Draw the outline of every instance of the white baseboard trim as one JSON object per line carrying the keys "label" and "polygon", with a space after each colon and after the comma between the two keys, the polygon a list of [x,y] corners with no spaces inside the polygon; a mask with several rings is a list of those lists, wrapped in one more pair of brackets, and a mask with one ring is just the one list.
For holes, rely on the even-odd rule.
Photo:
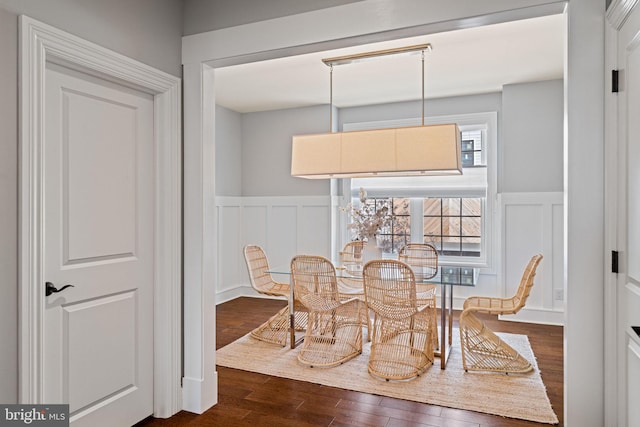
{"label": "white baseboard trim", "polygon": [[193,378],[183,377],[183,410],[197,414],[201,414],[218,403],[218,376],[217,371],[215,371],[205,378]]}
{"label": "white baseboard trim", "polygon": [[222,291],[218,292],[216,295],[216,305],[241,297],[247,297],[269,299],[283,299],[259,294],[249,285],[238,285],[238,286]]}
{"label": "white baseboard trim", "polygon": [[216,305],[222,303],[235,299],[239,297],[260,297],[260,295],[256,293],[250,285],[239,285],[216,293]]}

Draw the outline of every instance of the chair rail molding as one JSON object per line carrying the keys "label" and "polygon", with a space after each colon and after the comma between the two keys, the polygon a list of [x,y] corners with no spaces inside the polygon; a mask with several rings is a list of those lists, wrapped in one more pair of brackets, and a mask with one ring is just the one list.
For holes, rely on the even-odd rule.
{"label": "chair rail molding", "polygon": [[22,15],[19,22],[20,82],[20,117],[19,258],[19,338],[19,402],[24,403],[43,403],[42,365],[44,292],[43,261],[43,204],[44,84],[45,67],[48,62],[58,64],[132,86],[154,97],[155,200],[155,263],[154,278],[154,416],[165,418],[177,413],[181,408],[181,235],[181,80],[142,63],[30,18]]}

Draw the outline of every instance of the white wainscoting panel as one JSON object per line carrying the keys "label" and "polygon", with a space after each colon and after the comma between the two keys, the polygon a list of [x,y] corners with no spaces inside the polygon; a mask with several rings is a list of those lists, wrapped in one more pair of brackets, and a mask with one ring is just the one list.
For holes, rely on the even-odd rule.
{"label": "white wainscoting panel", "polygon": [[[242,251],[244,245],[252,243],[261,245],[265,250],[272,267],[287,267],[292,256],[303,253],[322,255],[331,258],[330,196],[288,197],[216,197],[219,222],[217,226],[218,242],[218,269],[216,289],[218,303],[242,296],[257,296],[250,286]],[[500,245],[498,274],[481,274],[477,287],[455,289],[454,306],[458,310],[467,296],[474,294],[493,296],[511,296],[517,287],[524,267],[533,254],[542,253],[544,258],[539,268],[531,296],[525,308],[517,316],[504,316],[504,319],[539,323],[562,324],[564,315],[563,286],[563,200],[562,193],[505,193],[500,195]],[[288,281],[288,276],[276,276],[276,280]]]}
{"label": "white wainscoting panel", "polygon": [[[283,205],[277,204],[269,206],[268,225],[267,223],[268,238],[263,247],[269,258],[272,267],[286,265],[295,253],[298,236],[298,225],[300,213],[297,206],[294,204]],[[247,235],[244,238],[245,245],[254,242],[253,236]]]}
{"label": "white wainscoting panel", "polygon": [[[261,245],[266,244],[268,231],[267,224],[268,226],[267,215],[268,211],[267,206],[248,206],[242,205],[241,198],[238,198],[238,207],[242,207],[242,227],[237,228],[239,233],[242,231],[246,236],[250,236],[254,243]],[[239,241],[242,236],[242,232],[239,236]]]}
{"label": "white wainscoting panel", "polygon": [[297,247],[300,253],[314,255],[321,255],[331,259],[331,213],[330,198],[326,198],[326,204],[304,204],[301,208],[298,226],[298,234],[299,238]]}
{"label": "white wainscoting panel", "polygon": [[[242,250],[245,244],[257,244],[263,247],[272,267],[287,267],[295,254],[314,254],[330,257],[331,249],[331,209],[330,196],[278,196],[276,197],[216,197],[218,248],[218,268],[216,290],[218,303],[230,300],[239,296],[259,296],[251,289]],[[281,281],[288,281],[288,276],[273,277]]]}
{"label": "white wainscoting panel", "polygon": [[218,292],[224,292],[233,290],[235,286],[237,278],[237,272],[244,268],[243,258],[236,255],[242,252],[241,239],[241,228],[242,224],[241,213],[242,207],[230,205],[219,209],[218,218],[223,227],[218,227],[219,242],[224,242],[224,245],[217,247],[218,261]]}
{"label": "white wainscoting panel", "polygon": [[502,316],[502,320],[510,320],[539,323],[563,324],[564,312],[563,255],[563,193],[559,192],[548,193],[503,193],[499,195],[500,207],[501,241],[501,255],[498,279],[500,296],[507,297],[514,295],[525,267],[533,254],[541,253],[544,257],[538,268],[532,291],[525,307],[516,315]]}

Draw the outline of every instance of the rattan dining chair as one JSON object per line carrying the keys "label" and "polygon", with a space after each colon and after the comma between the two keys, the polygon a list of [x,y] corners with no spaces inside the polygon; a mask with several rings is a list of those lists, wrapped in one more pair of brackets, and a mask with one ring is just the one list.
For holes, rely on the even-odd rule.
{"label": "rattan dining chair", "polygon": [[[366,305],[365,301],[362,277],[355,275],[351,276],[348,273],[338,278],[338,290],[341,300],[348,300],[356,297],[360,302],[362,306],[361,314],[362,316],[361,320],[363,327],[367,327],[367,340],[370,341],[371,325],[370,317]],[[365,242],[363,241],[351,241],[346,243],[343,249],[340,253],[340,259],[341,267],[348,271],[358,264],[362,269],[362,252]]]}
{"label": "rattan dining chair", "polygon": [[372,376],[388,380],[403,380],[417,377],[433,364],[434,358],[431,319],[435,314],[428,305],[419,306],[416,294],[416,285],[414,276],[410,266],[400,261],[390,260],[374,260],[367,263],[363,269],[365,296],[368,307],[374,314],[370,359],[368,363],[368,371]]}
{"label": "rattan dining chair", "polygon": [[398,253],[398,260],[404,262],[412,267],[417,280],[434,278],[438,271],[438,254],[436,249],[433,245],[426,243],[408,243],[401,248]]}
{"label": "rattan dining chair", "polygon": [[[430,279],[436,276],[438,272],[438,253],[436,249],[433,245],[425,243],[408,243],[401,248],[398,253],[398,260],[407,264],[411,267],[417,282]],[[436,303],[437,286],[433,284],[418,283],[416,286],[418,298],[418,305],[431,305],[435,311]],[[433,316],[431,326],[433,330],[432,334],[435,349],[439,349],[438,339],[437,320],[436,316]]]}
{"label": "rattan dining chair", "polygon": [[329,260],[321,256],[303,255],[296,255],[291,261],[291,272],[296,299],[308,310],[309,315],[304,340],[298,353],[298,361],[302,364],[314,367],[331,367],[341,364],[362,353],[362,335],[361,314],[362,306],[356,298],[344,301],[339,297],[335,268]]}
{"label": "rattan dining chair", "polygon": [[341,252],[339,253],[340,257],[340,261],[343,265],[351,263],[357,263],[362,261],[362,254],[364,246],[366,242],[361,240],[359,241],[351,241],[346,243],[343,248]]}
{"label": "rattan dining chair", "polygon": [[533,370],[531,363],[510,346],[502,340],[479,319],[473,313],[485,313],[497,315],[515,314],[524,307],[533,285],[537,268],[543,256],[539,254],[531,258],[522,275],[519,286],[514,296],[510,298],[503,298],[476,296],[467,297],[463,305],[463,310],[459,319],[462,354],[462,363],[465,371],[489,371],[507,373],[523,373]]}
{"label": "rattan dining chair", "polygon": [[[284,297],[288,300],[290,296],[290,285],[287,283],[283,283],[275,281],[269,271],[269,263],[266,254],[260,245],[250,244],[244,247],[243,251],[247,267],[251,285],[256,292],[264,295],[278,297]],[[264,323],[251,332],[251,336],[262,341],[279,344],[285,347],[289,330],[290,321],[289,312],[289,307],[286,306]],[[304,330],[306,327],[306,322],[307,314],[299,304],[294,302],[296,330]]]}

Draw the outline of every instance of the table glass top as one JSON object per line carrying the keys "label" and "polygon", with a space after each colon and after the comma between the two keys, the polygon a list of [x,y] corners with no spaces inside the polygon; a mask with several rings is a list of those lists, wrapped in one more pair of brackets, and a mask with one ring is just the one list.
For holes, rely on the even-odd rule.
{"label": "table glass top", "polygon": [[[426,279],[422,279],[423,275],[418,271],[414,271],[416,282],[420,283],[443,284],[457,286],[476,286],[479,272],[478,268],[459,266],[439,266],[437,274],[433,277]],[[342,266],[336,266],[336,276],[340,278],[346,278],[355,279],[362,278],[362,264],[355,263]],[[274,274],[279,274],[290,275],[290,270],[289,266],[279,266],[276,268],[270,268],[269,273]]]}

